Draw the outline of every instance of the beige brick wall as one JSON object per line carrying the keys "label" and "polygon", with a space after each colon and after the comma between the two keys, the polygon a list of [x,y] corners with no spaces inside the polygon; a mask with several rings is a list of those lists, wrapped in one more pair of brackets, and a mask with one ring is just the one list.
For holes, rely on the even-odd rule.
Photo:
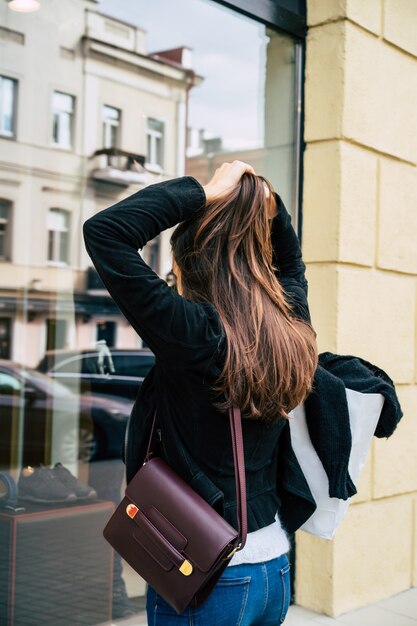
{"label": "beige brick wall", "polygon": [[333,616],[372,603],[417,584],[417,198],[417,1],[408,0],[308,0],[309,33],[307,38],[305,139],[306,143],[303,198],[303,253],[306,261],[312,319],[318,334],[319,350],[358,355],[382,367],[395,382],[405,416],[389,439],[374,439],[347,515],[330,542],[301,531],[297,531],[296,603]]}
{"label": "beige brick wall", "polygon": [[[413,517],[414,523],[414,529],[413,534],[414,546],[417,546],[417,495],[414,498],[414,513]],[[413,555],[413,566],[412,564],[413,569],[412,584],[413,586],[417,586],[417,550],[414,548]]]}

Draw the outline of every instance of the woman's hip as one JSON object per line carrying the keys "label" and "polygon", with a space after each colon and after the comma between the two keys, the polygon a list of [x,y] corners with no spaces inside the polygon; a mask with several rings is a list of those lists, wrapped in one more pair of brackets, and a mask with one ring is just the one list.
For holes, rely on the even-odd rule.
{"label": "woman's hip", "polygon": [[244,563],[226,568],[206,602],[199,608],[187,608],[182,614],[178,614],[154,589],[148,586],[147,590],[146,605],[149,626],[214,626],[251,626],[261,624],[265,626],[281,626],[288,611],[290,600],[290,564],[286,553],[269,561],[254,564]]}

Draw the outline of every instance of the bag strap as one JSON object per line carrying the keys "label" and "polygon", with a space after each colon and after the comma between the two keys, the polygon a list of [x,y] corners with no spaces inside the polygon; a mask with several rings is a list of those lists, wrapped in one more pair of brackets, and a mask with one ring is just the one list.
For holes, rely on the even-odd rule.
{"label": "bag strap", "polygon": [[[235,474],[237,511],[237,515],[239,542],[238,550],[242,549],[246,543],[247,533],[247,517],[246,484],[245,469],[241,415],[240,408],[230,407],[229,412]],[[157,409],[155,411],[145,458],[145,463],[151,459],[154,452],[156,444],[156,419]]]}

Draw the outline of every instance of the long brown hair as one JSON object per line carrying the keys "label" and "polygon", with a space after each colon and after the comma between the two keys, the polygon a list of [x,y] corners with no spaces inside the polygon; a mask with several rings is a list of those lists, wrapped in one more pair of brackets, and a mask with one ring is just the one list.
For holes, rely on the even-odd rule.
{"label": "long brown hair", "polygon": [[[223,369],[213,389],[225,395],[226,401],[213,404],[218,410],[226,412],[230,406],[239,406],[243,417],[251,417],[273,422],[281,416],[287,418],[290,411],[303,401],[311,390],[318,359],[316,334],[311,324],[292,315],[292,307],[274,271],[271,237],[271,213],[274,190],[271,184],[265,177],[246,172],[237,186],[226,195],[208,202],[191,217],[181,222],[172,233],[170,241],[174,258],[181,272],[182,292],[184,297],[193,301],[207,301],[213,304],[220,318],[227,340],[227,352]],[[270,195],[267,201],[263,182],[269,187]]]}

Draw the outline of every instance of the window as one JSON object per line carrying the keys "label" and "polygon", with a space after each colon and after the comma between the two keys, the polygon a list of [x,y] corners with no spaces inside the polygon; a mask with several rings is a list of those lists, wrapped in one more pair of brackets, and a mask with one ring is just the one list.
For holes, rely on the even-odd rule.
{"label": "window", "polygon": [[5,317],[0,317],[0,359],[11,359],[11,318]]}
{"label": "window", "polygon": [[10,260],[11,240],[10,218],[11,216],[11,204],[8,200],[0,199],[0,261],[6,261]]}
{"label": "window", "polygon": [[116,375],[121,376],[128,376],[136,378],[140,378],[145,377],[155,362],[155,358],[152,354],[148,355],[144,355],[128,353],[125,354],[121,353],[113,353],[112,357]]}
{"label": "window", "polygon": [[141,255],[144,261],[157,273],[159,273],[159,269],[160,243],[160,235],[159,235],[150,241],[146,244],[141,252]]}
{"label": "window", "polygon": [[116,329],[116,322],[112,321],[104,320],[100,320],[96,325],[96,333],[97,331],[96,340],[99,341],[104,340],[109,347],[113,347],[115,343]]}
{"label": "window", "polygon": [[[1,158],[0,209],[0,370],[33,391],[10,393],[0,405],[0,472],[9,472],[16,481],[26,465],[51,467],[61,461],[74,476],[97,490],[96,504],[56,502],[47,494],[48,502],[36,502],[40,481],[32,482],[35,501],[17,516],[29,529],[32,509],[39,509],[39,541],[29,543],[17,533],[11,550],[3,549],[3,532],[16,513],[0,507],[0,573],[14,571],[23,581],[17,585],[0,585],[0,626],[6,621],[61,624],[116,623],[132,609],[144,606],[145,582],[122,566],[120,555],[114,554],[114,567],[110,567],[111,547],[101,539],[101,522],[124,493],[123,459],[127,419],[143,379],[156,362],[150,346],[128,323],[106,289],[86,250],[81,225],[93,212],[112,205],[148,185],[188,174],[204,185],[223,161],[243,160],[270,179],[296,220],[303,142],[296,150],[297,136],[301,136],[304,54],[302,29],[307,27],[289,8],[307,4],[305,0],[237,0],[137,1],[103,0],[41,2],[42,10],[18,16],[1,1],[5,23],[0,28],[0,142],[4,147]],[[146,243],[138,253],[164,283],[173,264],[167,229]],[[292,38],[285,24],[274,22],[285,17],[300,29]],[[99,357],[104,344],[109,348],[112,359]],[[13,381],[3,378],[3,389],[12,389]],[[48,377],[41,377],[30,369],[34,365]],[[37,593],[40,582],[47,593]],[[60,540],[48,543],[48,534]],[[78,538],[75,554],[73,536]],[[79,576],[80,561],[85,571]]]}
{"label": "window", "polygon": [[107,105],[103,105],[103,133],[102,140],[104,148],[119,147],[119,134],[121,113],[119,109]]}
{"label": "window", "polygon": [[48,371],[48,375],[50,375],[50,372],[57,373],[80,374],[81,370],[82,358],[83,358],[80,354],[70,358],[54,364],[52,368]]}
{"label": "window", "polygon": [[21,381],[11,375],[4,372],[0,371],[0,394],[12,394],[23,390],[23,385]]}
{"label": "window", "polygon": [[16,105],[17,81],[8,77],[0,76],[0,134],[4,136],[11,137],[15,137],[15,113]]}
{"label": "window", "polygon": [[49,318],[46,321],[46,350],[62,349],[66,347],[67,329],[67,321],[63,319]]}
{"label": "window", "polygon": [[53,95],[52,107],[53,111],[53,128],[52,132],[53,136],[53,143],[58,146],[64,148],[71,148],[72,144],[73,132],[74,106],[74,97],[70,95],[61,92],[55,91]]}
{"label": "window", "polygon": [[164,123],[161,121],[154,118],[148,118],[147,135],[147,165],[155,167],[155,166],[159,169],[163,168]]}
{"label": "window", "polygon": [[50,208],[48,215],[48,262],[52,264],[65,265],[69,264],[69,212],[65,210],[57,208]]}

